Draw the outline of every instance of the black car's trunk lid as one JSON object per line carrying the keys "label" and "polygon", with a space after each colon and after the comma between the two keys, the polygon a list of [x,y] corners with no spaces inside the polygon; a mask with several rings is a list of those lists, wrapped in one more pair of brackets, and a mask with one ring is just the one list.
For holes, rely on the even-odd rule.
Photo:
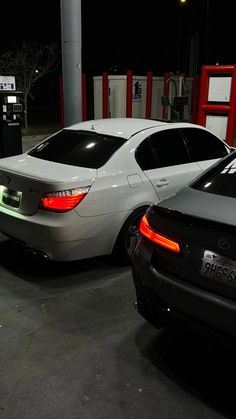
{"label": "black car's trunk lid", "polygon": [[[176,254],[153,244],[154,251],[152,261],[153,265],[159,270],[169,273],[182,280],[190,282],[202,288],[213,291],[217,294],[236,300],[236,228],[235,223],[231,225],[233,213],[231,207],[230,214],[220,213],[220,201],[216,207],[213,202],[205,208],[203,202],[205,198],[200,196],[206,194],[196,191],[192,191],[187,188],[177,196],[150,208],[148,215],[149,223],[153,229],[173,240],[179,243],[181,248],[181,254]],[[230,202],[233,206],[236,212],[236,204]],[[225,200],[232,200],[232,198],[224,197]],[[213,200],[217,201],[214,194]],[[229,222],[225,223],[228,218]],[[217,211],[219,214],[217,218]]]}

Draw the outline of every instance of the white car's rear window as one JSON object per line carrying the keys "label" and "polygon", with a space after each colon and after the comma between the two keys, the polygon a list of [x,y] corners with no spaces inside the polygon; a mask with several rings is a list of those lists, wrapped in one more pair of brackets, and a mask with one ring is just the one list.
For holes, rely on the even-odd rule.
{"label": "white car's rear window", "polygon": [[28,153],[30,155],[37,158],[54,162],[76,166],[92,168],[96,169],[104,165],[112,155],[126,140],[122,138],[93,133],[86,131],[82,131],[66,130],[66,129],[59,132],[53,136],[45,140]]}

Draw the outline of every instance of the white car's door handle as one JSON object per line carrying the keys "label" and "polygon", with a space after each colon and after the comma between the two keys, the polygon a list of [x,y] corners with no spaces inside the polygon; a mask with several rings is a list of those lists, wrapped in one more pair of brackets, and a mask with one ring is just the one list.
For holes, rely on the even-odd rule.
{"label": "white car's door handle", "polygon": [[160,187],[165,186],[169,184],[169,180],[165,179],[159,179],[161,180],[157,182],[156,185],[158,187]]}

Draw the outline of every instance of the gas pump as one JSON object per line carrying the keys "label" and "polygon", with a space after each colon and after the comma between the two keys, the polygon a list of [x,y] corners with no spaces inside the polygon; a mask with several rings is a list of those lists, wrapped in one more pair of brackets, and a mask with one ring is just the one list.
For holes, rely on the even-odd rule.
{"label": "gas pump", "polygon": [[20,154],[22,153],[22,144],[21,123],[23,108],[21,101],[22,97],[22,92],[17,91],[13,90],[0,90],[0,158]]}
{"label": "gas pump", "polygon": [[184,80],[184,75],[178,75],[176,76],[170,73],[170,77],[166,80],[166,84],[169,92],[168,96],[161,96],[161,102],[162,106],[166,106],[168,109],[168,119],[178,121],[184,121],[184,106],[188,105],[188,97],[186,94],[186,90]]}

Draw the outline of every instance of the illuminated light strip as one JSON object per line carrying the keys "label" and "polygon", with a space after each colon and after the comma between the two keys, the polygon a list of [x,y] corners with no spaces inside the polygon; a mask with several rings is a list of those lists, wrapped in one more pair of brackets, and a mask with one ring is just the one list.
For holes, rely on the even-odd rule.
{"label": "illuminated light strip", "polygon": [[176,253],[180,253],[180,247],[178,243],[173,241],[162,235],[153,231],[149,225],[146,215],[144,215],[141,221],[140,226],[140,233],[145,237],[156,244],[169,250]]}

